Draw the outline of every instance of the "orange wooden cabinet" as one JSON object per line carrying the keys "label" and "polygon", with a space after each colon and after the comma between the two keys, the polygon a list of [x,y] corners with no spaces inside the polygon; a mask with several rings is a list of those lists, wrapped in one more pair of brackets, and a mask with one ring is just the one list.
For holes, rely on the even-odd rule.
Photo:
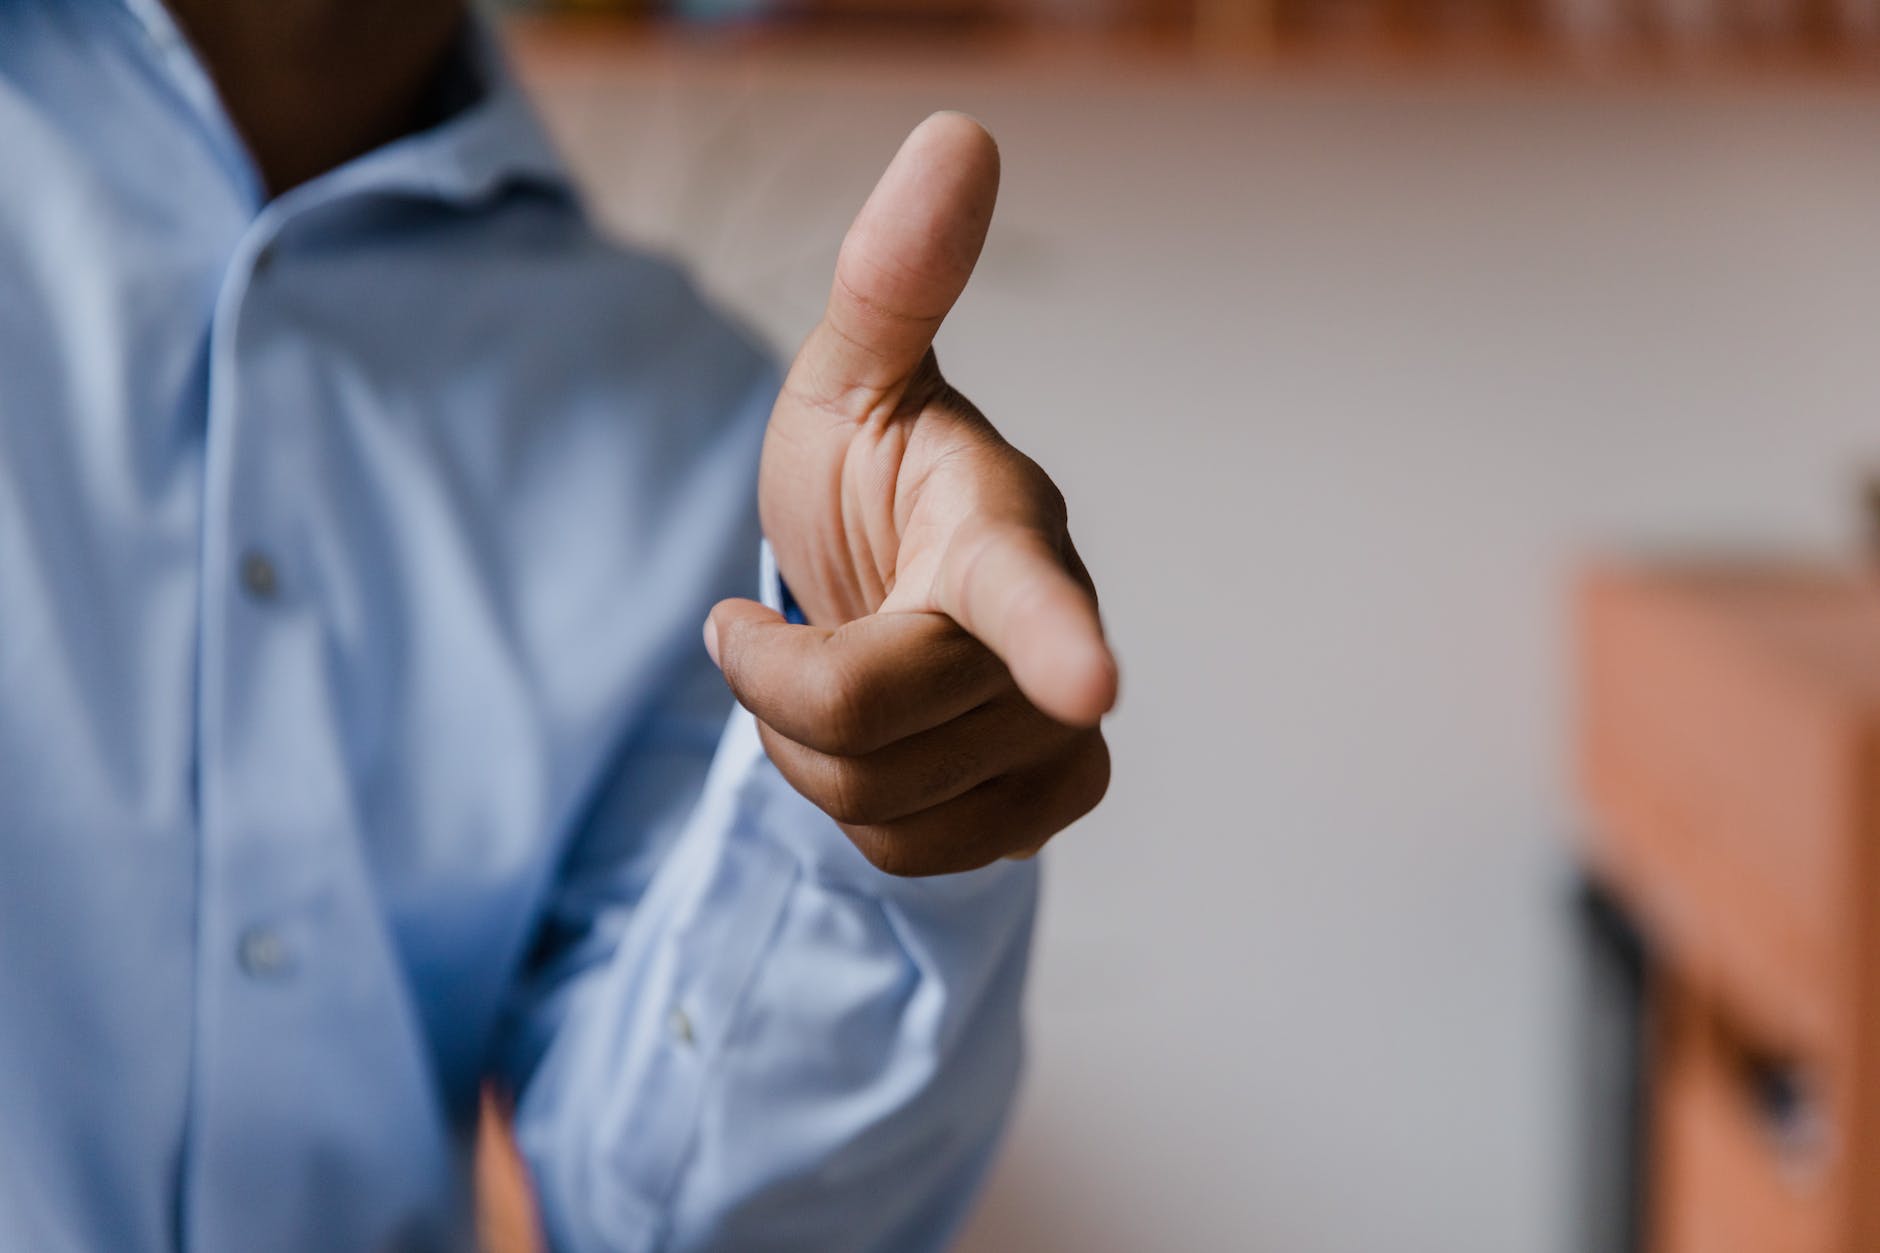
{"label": "orange wooden cabinet", "polygon": [[1880,576],[1767,566],[1610,569],[1587,578],[1580,596],[1582,782],[1592,819],[1587,851],[1595,875],[1631,916],[1652,952],[1646,1248],[1653,1253],[1880,1253]]}

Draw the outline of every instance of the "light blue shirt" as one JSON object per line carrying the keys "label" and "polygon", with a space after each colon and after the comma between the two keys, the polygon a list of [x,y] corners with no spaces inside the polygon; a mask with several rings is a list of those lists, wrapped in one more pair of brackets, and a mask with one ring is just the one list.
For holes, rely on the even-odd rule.
{"label": "light blue shirt", "polygon": [[946,1242],[983,1172],[1016,1079],[1020,998],[1037,881],[1029,863],[925,882],[883,877],[774,772],[702,651],[699,625],[715,599],[759,587],[753,470],[777,375],[766,355],[704,304],[674,267],[598,239],[526,108],[478,43],[480,95],[443,125],[393,143],[270,202],[199,65],[155,0],[0,0],[0,1249],[25,1253],[354,1253],[465,1247],[468,1139],[486,1079],[519,1093],[518,1133],[555,1247],[568,1250],[923,1250]]}

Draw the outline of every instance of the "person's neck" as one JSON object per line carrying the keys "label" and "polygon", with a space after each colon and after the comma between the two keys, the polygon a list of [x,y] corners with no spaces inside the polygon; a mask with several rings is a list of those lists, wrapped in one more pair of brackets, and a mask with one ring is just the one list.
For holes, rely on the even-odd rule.
{"label": "person's neck", "polygon": [[466,17],[462,0],[166,0],[174,16],[194,44],[273,195],[277,195],[363,153],[437,120],[426,114],[432,88]]}

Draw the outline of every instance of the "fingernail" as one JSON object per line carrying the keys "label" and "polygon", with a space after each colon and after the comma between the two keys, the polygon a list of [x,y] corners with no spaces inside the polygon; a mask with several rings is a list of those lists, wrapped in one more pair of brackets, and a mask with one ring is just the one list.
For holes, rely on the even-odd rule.
{"label": "fingernail", "polygon": [[715,665],[722,667],[719,661],[719,649],[718,632],[714,619],[709,615],[703,624],[703,636],[705,648]]}

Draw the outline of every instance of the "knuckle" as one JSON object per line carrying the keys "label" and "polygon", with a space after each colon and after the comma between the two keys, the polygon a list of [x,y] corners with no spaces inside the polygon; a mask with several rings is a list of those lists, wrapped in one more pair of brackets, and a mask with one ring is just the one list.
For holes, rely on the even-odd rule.
{"label": "knuckle", "polygon": [[955,625],[949,623],[948,634],[937,643],[932,666],[932,682],[936,691],[952,698],[971,693],[980,694],[982,701],[989,704],[1002,697],[1010,697],[1018,691],[1003,661],[982,642]]}
{"label": "knuckle", "polygon": [[751,645],[751,631],[748,623],[735,619],[718,624],[720,670],[728,686],[742,700],[760,680],[760,664]]}
{"label": "knuckle", "polygon": [[956,852],[943,847],[932,847],[927,840],[914,838],[913,833],[885,824],[845,826],[844,831],[869,863],[880,872],[898,878],[922,878],[953,873],[987,863],[984,859],[962,862]]}
{"label": "knuckle", "polygon": [[823,808],[840,823],[868,825],[882,817],[873,795],[872,782],[866,770],[853,762],[838,759],[828,761],[824,770],[823,792],[826,798]]}
{"label": "knuckle", "polygon": [[916,873],[910,866],[905,844],[884,826],[856,825],[844,827],[846,833],[866,860],[878,871],[898,877],[910,877]]}
{"label": "knuckle", "polygon": [[767,754],[792,787],[839,824],[864,826],[881,821],[886,817],[881,787],[873,771],[860,762],[824,754],[790,740],[760,720],[758,728]]}
{"label": "knuckle", "polygon": [[1107,792],[1111,776],[1111,757],[1102,733],[1093,731],[1069,748],[1048,777],[1049,781],[1043,791],[1048,798],[1032,814],[1019,843],[1033,853],[1055,836],[1097,808]]}
{"label": "knuckle", "polygon": [[814,707],[817,726],[817,747],[827,752],[845,755],[856,755],[874,747],[874,702],[865,680],[851,663],[832,656],[817,677],[818,689]]}
{"label": "knuckle", "polygon": [[1075,816],[1080,818],[1096,808],[1106,796],[1112,777],[1112,759],[1105,739],[1100,732],[1094,734],[1085,754],[1076,794],[1077,811]]}
{"label": "knuckle", "polygon": [[980,755],[971,748],[963,747],[933,754],[921,766],[921,794],[928,797],[946,797],[961,791],[980,769]]}
{"label": "knuckle", "polygon": [[1041,518],[1056,528],[1062,528],[1068,522],[1068,504],[1059,486],[1038,463],[1025,454],[1014,449],[1017,482],[1021,489],[1037,509]]}

